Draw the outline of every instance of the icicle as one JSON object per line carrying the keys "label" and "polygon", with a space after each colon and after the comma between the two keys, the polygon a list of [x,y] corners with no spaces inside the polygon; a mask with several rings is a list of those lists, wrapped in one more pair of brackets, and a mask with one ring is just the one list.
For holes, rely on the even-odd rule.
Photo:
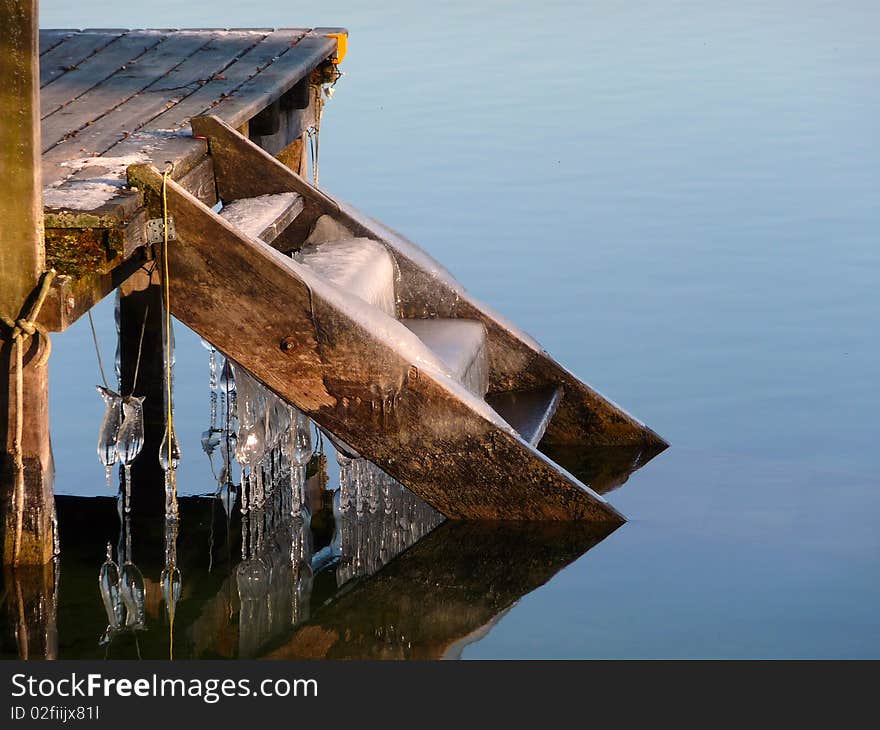
{"label": "icicle", "polygon": [[112,474],[112,467],[118,460],[117,443],[119,430],[122,422],[122,397],[117,393],[103,386],[98,385],[96,389],[105,401],[105,412],[100,429],[97,450],[100,461],[105,466],[108,488],[111,484]]}
{"label": "icicle", "polygon": [[119,568],[112,558],[112,547],[108,541],[106,549],[106,558],[99,571],[99,589],[108,619],[108,631],[118,631],[122,627],[124,608],[121,597]]}
{"label": "icicle", "polygon": [[118,457],[122,462],[124,468],[125,482],[125,511],[130,511],[131,465],[143,448],[144,441],[143,396],[128,396],[122,400],[123,420],[118,433],[117,446]]}
{"label": "icicle", "polygon": [[168,436],[168,430],[167,426],[163,438],[159,452],[159,462],[163,471],[176,470],[179,464],[181,454],[176,434],[172,430],[172,436],[170,454],[170,462],[169,459]]}

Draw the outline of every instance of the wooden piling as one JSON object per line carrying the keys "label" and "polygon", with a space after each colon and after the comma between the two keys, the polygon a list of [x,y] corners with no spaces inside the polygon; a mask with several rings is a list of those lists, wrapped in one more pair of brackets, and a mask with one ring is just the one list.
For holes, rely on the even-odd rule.
{"label": "wooden piling", "polygon": [[[53,470],[49,434],[47,365],[39,365],[39,351],[47,345],[29,334],[22,339],[23,359],[21,398],[17,394],[15,349],[11,324],[20,319],[32,300],[45,265],[40,168],[40,127],[38,19],[38,0],[0,0],[0,131],[0,180],[4,189],[0,199],[0,314],[7,323],[0,327],[0,467],[0,493],[3,509],[3,564],[40,565],[52,559]],[[17,487],[16,439],[20,444],[24,472],[23,495]],[[22,428],[16,427],[20,409]]]}
{"label": "wooden piling", "polygon": [[121,365],[120,393],[126,396],[132,394],[144,397],[143,409],[144,421],[144,446],[131,468],[132,490],[132,507],[137,516],[154,515],[164,510],[164,475],[158,458],[165,427],[164,384],[164,359],[162,290],[157,276],[152,277],[144,270],[140,270],[121,285],[119,290],[120,300],[119,341]]}

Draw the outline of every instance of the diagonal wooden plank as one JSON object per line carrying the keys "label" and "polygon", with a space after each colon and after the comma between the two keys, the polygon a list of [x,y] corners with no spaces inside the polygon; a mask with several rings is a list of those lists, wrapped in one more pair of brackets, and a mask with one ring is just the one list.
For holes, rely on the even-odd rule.
{"label": "diagonal wooden plank", "polygon": [[163,32],[146,30],[129,32],[112,41],[98,53],[93,54],[73,69],[63,74],[41,89],[41,112],[43,119],[54,113],[106,79],[145,52],[160,42],[164,36]]}
{"label": "diagonal wooden plank", "polygon": [[[168,210],[174,217],[178,240],[168,247],[172,313],[247,369],[277,393],[450,518],[581,520],[622,523],[625,519],[599,495],[577,481],[524,441],[482,400],[453,380],[431,352],[398,321],[370,309],[266,244],[245,236],[175,183],[167,183]],[[150,216],[161,210],[162,175],[154,168],[142,165],[129,168],[130,181],[143,192]],[[266,164],[280,164],[270,157]]]}
{"label": "diagonal wooden plank", "polygon": [[[116,31],[83,31],[70,36],[43,55],[40,60],[40,85],[43,87],[70,71],[123,35],[124,30]],[[46,101],[42,103],[45,110]]]}
{"label": "diagonal wooden plank", "polygon": [[211,110],[211,113],[221,118],[231,126],[239,127],[263,109],[279,98],[323,61],[336,51],[336,39],[320,36],[306,35],[281,56],[238,88]]}
{"label": "diagonal wooden plank", "polygon": [[44,152],[122,104],[157,81],[210,41],[211,35],[205,32],[188,32],[170,34],[138,58],[87,91],[61,109],[43,120],[42,128]]}
{"label": "diagonal wooden plank", "polygon": [[[215,31],[204,35],[208,42],[177,66],[149,86],[80,131],[73,137],[58,144],[43,154],[44,169],[78,158],[99,155],[127,137],[145,123],[195,91],[263,37],[263,33]],[[52,173],[52,179],[57,179],[61,175]]]}
{"label": "diagonal wooden plank", "polygon": [[628,446],[637,445],[662,449],[668,445],[659,435],[555,361],[534,338],[495,313],[468,292],[425,251],[386,226],[311,185],[213,115],[193,120],[194,133],[210,139],[220,198],[229,199],[292,190],[303,196],[308,214],[310,206],[330,215],[353,235],[383,242],[393,253],[400,271],[397,292],[399,310],[406,317],[424,317],[426,312],[438,317],[454,317],[482,321],[489,337],[491,391],[530,389],[562,386],[563,396],[556,413],[547,426],[542,446],[573,444]]}
{"label": "diagonal wooden plank", "polygon": [[177,130],[189,123],[189,119],[216,105],[236,89],[253,77],[262,69],[284,53],[303,36],[307,29],[280,29],[269,33],[256,45],[240,57],[220,74],[216,74],[209,82],[143,127],[148,130]]}
{"label": "diagonal wooden plank", "polygon": [[41,56],[71,36],[79,32],[77,29],[41,29],[39,32],[39,52]]}

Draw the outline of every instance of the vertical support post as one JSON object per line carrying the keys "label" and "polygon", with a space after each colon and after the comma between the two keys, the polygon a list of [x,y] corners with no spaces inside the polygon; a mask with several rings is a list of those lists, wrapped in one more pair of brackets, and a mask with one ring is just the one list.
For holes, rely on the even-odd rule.
{"label": "vertical support post", "polygon": [[[145,271],[139,271],[120,286],[120,319],[119,326],[121,369],[120,392],[124,395],[134,394],[145,397],[143,407],[145,435],[143,449],[132,465],[132,513],[138,518],[162,513],[164,509],[164,475],[159,462],[159,452],[165,429],[164,388],[164,376],[163,310],[161,285],[155,281]],[[139,349],[142,327],[143,342]]]}
{"label": "vertical support post", "polygon": [[[0,179],[4,183],[0,199],[0,315],[9,320],[19,319],[45,267],[40,167],[38,0],[0,0]],[[30,337],[24,340],[23,397],[19,400],[15,391],[13,344],[7,326],[0,329],[0,470],[0,500],[2,504],[3,564],[35,565],[46,564],[53,556],[52,517],[54,510],[52,457],[49,436],[47,367],[36,365],[37,339]],[[19,435],[24,465],[24,505],[20,521],[15,498],[15,461],[13,457],[17,415],[20,408],[23,418],[23,427]]]}

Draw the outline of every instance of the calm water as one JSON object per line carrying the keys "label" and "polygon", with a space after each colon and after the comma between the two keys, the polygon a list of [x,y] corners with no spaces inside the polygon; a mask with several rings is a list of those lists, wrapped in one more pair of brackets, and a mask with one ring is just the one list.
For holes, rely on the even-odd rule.
{"label": "calm water", "polygon": [[[301,8],[267,0],[212,3],[211,9],[157,0],[145,7],[42,1],[42,27],[347,25],[352,33],[346,72],[322,124],[321,185],[407,234],[444,262],[473,292],[531,332],[560,360],[666,437],[673,446],[609,496],[631,521],[587,551],[550,537],[518,544],[565,545],[563,558],[544,548],[523,554],[546,556],[546,585],[492,573],[492,559],[513,537],[481,536],[486,571],[447,607],[474,605],[506,579],[514,606],[463,648],[463,657],[868,657],[879,656],[880,480],[875,471],[879,304],[877,296],[880,157],[875,121],[880,114],[880,6],[867,2],[696,3],[512,2],[362,5],[343,1]],[[55,340],[52,376],[53,434],[60,494],[102,494],[104,476],[93,451],[102,409],[87,325],[83,321]],[[206,355],[196,337],[178,328],[176,417],[185,455],[179,478],[184,494],[212,492],[213,481],[197,442],[208,415]],[[105,303],[96,314],[107,362],[112,362],[112,307]],[[406,565],[384,573],[395,595],[407,597]],[[441,619],[426,608],[417,629],[432,635]],[[354,608],[333,626],[362,619]],[[369,605],[383,612],[382,593]],[[449,548],[448,566],[462,558]]]}

